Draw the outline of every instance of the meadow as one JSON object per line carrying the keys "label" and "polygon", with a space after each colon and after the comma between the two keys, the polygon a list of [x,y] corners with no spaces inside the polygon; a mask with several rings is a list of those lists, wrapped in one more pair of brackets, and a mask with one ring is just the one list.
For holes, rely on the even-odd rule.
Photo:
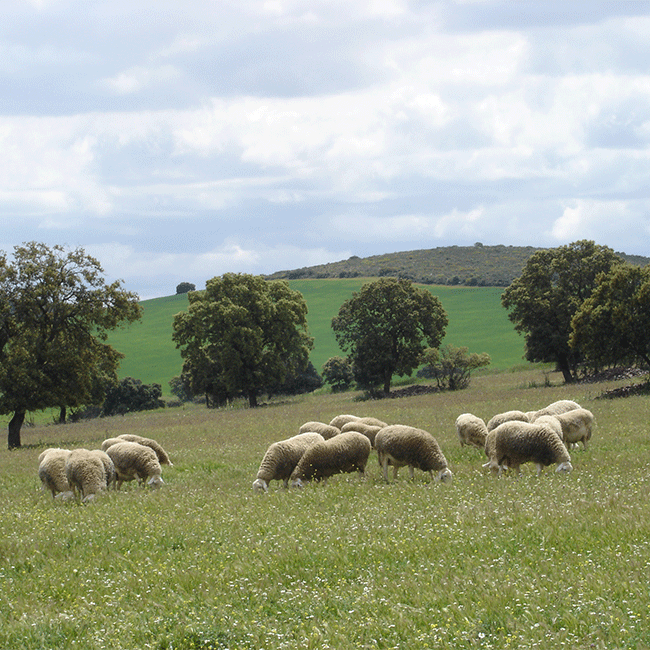
{"label": "meadow", "polygon": [[[487,352],[492,358],[491,368],[506,369],[523,363],[523,338],[516,333],[499,300],[504,289],[496,287],[468,287],[424,286],[440,299],[449,316],[449,324],[443,343],[469,347],[470,352]],[[144,311],[143,320],[127,328],[117,330],[110,335],[109,342],[125,355],[120,368],[120,377],[130,376],[148,383],[160,383],[166,396],[170,394],[168,383],[171,378],[181,373],[182,359],[172,340],[172,322],[174,314],[187,309],[187,294],[142,301]],[[319,373],[328,358],[342,354],[331,328],[331,320],[338,313],[340,306],[367,282],[374,279],[353,278],[355,279],[291,280],[288,285],[302,293],[308,306],[308,328],[316,343],[309,359]]]}
{"label": "meadow", "polygon": [[[240,406],[212,411],[195,405],[70,424],[25,428],[21,450],[0,450],[0,647],[10,649],[245,649],[606,648],[650,648],[650,400],[646,397],[599,401],[598,394],[620,382],[566,386],[547,367],[477,375],[467,390],[377,401],[358,401],[356,393],[306,395],[251,410]],[[250,489],[262,456],[270,442],[293,435],[305,420],[329,421],[337,413],[368,415],[425,428],[436,436],[455,474],[452,484],[431,483],[428,475],[417,471],[412,482],[403,468],[396,482],[384,484],[373,451],[365,477],[345,475],[298,490],[285,490],[275,481],[266,495]],[[483,471],[481,451],[459,446],[453,424],[458,414],[469,411],[485,419],[508,409],[532,410],[562,398],[574,399],[594,412],[597,423],[589,449],[572,451],[573,473],[558,476],[550,468],[540,477],[526,464],[520,477],[496,477]],[[36,458],[46,446],[97,448],[104,438],[131,431],[159,440],[175,462],[163,472],[165,487],[155,492],[130,484],[87,505],[55,501],[40,489]]]}

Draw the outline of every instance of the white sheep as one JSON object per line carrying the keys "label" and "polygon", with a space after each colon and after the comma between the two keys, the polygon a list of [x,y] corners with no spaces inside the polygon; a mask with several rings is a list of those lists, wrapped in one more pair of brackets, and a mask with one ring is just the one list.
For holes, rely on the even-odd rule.
{"label": "white sheep", "polygon": [[300,434],[310,432],[311,432],[320,434],[325,440],[333,437],[341,432],[340,428],[322,422],[314,421],[309,421],[300,426],[298,433]]}
{"label": "white sheep", "polygon": [[134,442],[153,449],[156,454],[161,465],[167,465],[172,467],[173,463],[171,462],[167,453],[162,446],[156,441],[150,438],[144,437],[134,434],[121,434],[115,438],[111,438],[104,440],[101,446],[102,450],[104,451],[113,444],[124,441]]}
{"label": "white sheep", "polygon": [[389,424],[377,418],[367,416],[369,417],[360,417],[358,421],[365,424],[372,426],[378,426],[382,428],[387,426]]}
{"label": "white sheep", "polygon": [[559,415],[582,407],[577,402],[570,400],[560,400],[550,404],[546,407],[535,412],[530,418],[530,422],[533,422],[540,417],[546,415]]}
{"label": "white sheep", "polygon": [[291,475],[290,480],[292,487],[302,487],[305,482],[313,480],[322,480],[326,482],[329,477],[341,473],[358,472],[364,474],[371,448],[371,443],[365,435],[355,431],[347,431],[327,440],[313,444],[307,448],[298,462]]}
{"label": "white sheep", "polygon": [[488,430],[483,419],[470,413],[463,413],[456,418],[455,425],[461,447],[465,445],[473,446],[481,449],[485,449],[485,441],[488,434]]}
{"label": "white sheep", "polygon": [[542,472],[544,467],[556,463],[556,472],[569,472],[573,469],[568,451],[554,428],[548,422],[536,423],[528,423],[517,421],[510,421],[502,424],[494,430],[495,438],[495,458],[498,465],[500,474],[508,468],[520,473],[520,465],[532,461],[536,466],[538,475]]}
{"label": "white sheep", "polygon": [[568,449],[579,446],[579,442],[583,442],[583,448],[587,450],[587,442],[591,439],[594,417],[592,412],[583,408],[578,408],[555,416],[561,427],[561,433],[563,441]]}
{"label": "white sheep", "polygon": [[375,425],[366,424],[360,420],[352,421],[344,424],[341,430],[342,432],[351,431],[356,431],[365,435],[370,440],[372,448],[374,448],[374,441],[377,433],[383,427]]}
{"label": "white sheep", "polygon": [[351,421],[357,420],[361,419],[358,416],[350,414],[341,414],[336,416],[331,420],[329,424],[338,428],[341,429],[343,425]]}
{"label": "white sheep", "polygon": [[253,490],[268,492],[268,485],[271,480],[282,480],[285,488],[288,487],[289,478],[306,449],[313,444],[324,441],[323,436],[315,432],[306,432],[287,439],[272,443],[268,448],[260,464],[256,479],[253,483]]}
{"label": "white sheep", "polygon": [[65,474],[65,463],[70,454],[70,450],[58,448],[48,448],[41,453],[38,458],[39,465],[38,472],[44,490],[49,490],[55,499],[59,493],[61,498],[64,499],[72,496],[73,492]]}
{"label": "white sheep", "polygon": [[107,448],[106,452],[114,463],[117,479],[117,489],[119,490],[123,482],[137,479],[140,486],[146,481],[149,486],[156,488],[164,484],[161,474],[161,466],[155,451],[149,447],[131,441],[122,441]]}
{"label": "white sheep", "polygon": [[91,454],[96,455],[101,461],[103,463],[106,477],[107,489],[111,489],[110,488],[112,484],[115,488],[117,476],[114,464],[112,460],[107,453],[102,450],[94,449],[96,450],[91,450]]}
{"label": "white sheep", "polygon": [[488,460],[483,466],[483,468],[489,468],[493,473],[499,472],[499,465],[496,456],[496,429],[489,431],[486,437],[484,450]]}
{"label": "white sheep", "polygon": [[428,431],[409,426],[396,424],[382,428],[377,434],[375,440],[375,447],[377,451],[379,464],[382,469],[384,479],[388,483],[388,464],[393,465],[393,479],[397,478],[398,469],[403,466],[408,466],[411,480],[414,476],[414,468],[427,472],[431,475],[432,479],[444,482],[451,482],[453,476],[446,459],[436,439]]}
{"label": "white sheep", "polygon": [[99,454],[84,448],[72,450],[66,461],[65,468],[66,478],[76,496],[78,491],[84,504],[94,499],[96,495],[107,490],[107,472],[103,461]]}
{"label": "white sheep", "polygon": [[487,431],[489,432],[493,430],[502,423],[509,421],[520,421],[529,422],[529,415],[519,410],[512,410],[494,415],[487,423]]}

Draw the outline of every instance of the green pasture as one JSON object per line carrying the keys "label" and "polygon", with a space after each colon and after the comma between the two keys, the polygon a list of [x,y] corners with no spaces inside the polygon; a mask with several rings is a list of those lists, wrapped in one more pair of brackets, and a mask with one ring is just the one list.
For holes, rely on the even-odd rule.
{"label": "green pasture", "polygon": [[[476,376],[467,390],[369,402],[355,401],[356,393],[310,395],[276,401],[263,408],[210,410],[195,405],[70,424],[26,427],[21,450],[0,449],[0,648],[27,650],[143,650],[291,650],[552,649],[646,650],[650,644],[650,399],[641,396],[609,401],[595,399],[604,389],[621,383],[564,386],[557,375],[532,368]],[[395,483],[384,484],[373,450],[365,476],[342,475],[297,491],[272,482],[268,494],[253,493],[251,485],[268,444],[294,434],[305,420],[328,421],[338,413],[353,413],[426,428],[437,438],[455,475],[451,484],[432,483],[428,475],[416,470],[413,482],[402,468]],[[470,411],[485,419],[508,409],[534,410],[563,397],[576,400],[595,414],[596,426],[589,449],[572,451],[573,473],[559,476],[549,467],[541,477],[525,464],[521,476],[495,477],[482,468],[483,451],[459,446],[454,426],[456,415]],[[37,457],[46,446],[97,448],[103,439],[127,432],[154,438],[164,445],[175,466],[163,468],[164,487],[156,492],[130,484],[87,505],[55,500],[39,486]]]}
{"label": "green pasture", "polygon": [[[449,324],[443,344],[448,343],[458,346],[467,346],[471,352],[486,352],[491,355],[493,369],[507,369],[523,363],[523,339],[514,330],[499,300],[504,289],[437,286],[426,286],[434,295],[438,296],[449,316]],[[168,381],[180,373],[182,362],[180,355],[171,339],[173,315],[187,308],[187,294],[143,301],[144,315],[141,322],[112,333],[109,342],[125,355],[120,371],[120,377],[132,376],[146,383],[160,383],[165,393],[169,392]],[[303,294],[308,306],[308,327],[316,343],[311,355],[312,362],[319,373],[328,358],[341,354],[331,328],[331,321],[345,301],[369,279],[347,279],[301,280],[289,281],[290,286]]]}

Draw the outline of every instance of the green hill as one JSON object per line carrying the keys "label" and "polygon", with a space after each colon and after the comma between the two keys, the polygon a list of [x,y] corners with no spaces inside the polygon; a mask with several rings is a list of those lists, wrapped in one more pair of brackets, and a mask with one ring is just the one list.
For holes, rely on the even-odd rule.
{"label": "green hill", "polygon": [[[523,339],[516,334],[500,303],[501,287],[470,287],[426,286],[429,291],[438,296],[448,314],[450,323],[443,343],[468,346],[471,352],[487,352],[492,358],[491,368],[505,369],[522,363]],[[125,355],[120,370],[120,377],[132,376],[146,383],[161,383],[164,393],[169,394],[168,380],[180,373],[182,362],[181,357],[171,338],[173,315],[187,308],[187,293],[142,302],[144,313],[142,321],[127,328],[111,333],[110,343]],[[290,286],[303,294],[308,306],[308,326],[315,339],[315,346],[310,358],[318,372],[330,356],[341,355],[331,328],[331,321],[345,300],[372,278],[289,280]]]}

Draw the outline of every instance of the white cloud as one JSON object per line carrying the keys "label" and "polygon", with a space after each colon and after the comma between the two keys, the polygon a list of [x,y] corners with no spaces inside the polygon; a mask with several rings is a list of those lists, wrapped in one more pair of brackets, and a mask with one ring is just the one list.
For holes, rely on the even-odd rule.
{"label": "white cloud", "polygon": [[123,95],[141,92],[145,88],[149,86],[172,81],[180,76],[180,72],[178,68],[172,65],[165,65],[161,66],[153,67],[136,66],[122,72],[111,78],[103,79],[101,83],[110,90],[119,95]]}
{"label": "white cloud", "polygon": [[561,217],[554,221],[551,234],[558,242],[563,243],[581,239],[598,239],[600,244],[609,240],[608,236],[611,232],[620,230],[633,214],[627,202],[621,201],[576,200],[565,206]]}

